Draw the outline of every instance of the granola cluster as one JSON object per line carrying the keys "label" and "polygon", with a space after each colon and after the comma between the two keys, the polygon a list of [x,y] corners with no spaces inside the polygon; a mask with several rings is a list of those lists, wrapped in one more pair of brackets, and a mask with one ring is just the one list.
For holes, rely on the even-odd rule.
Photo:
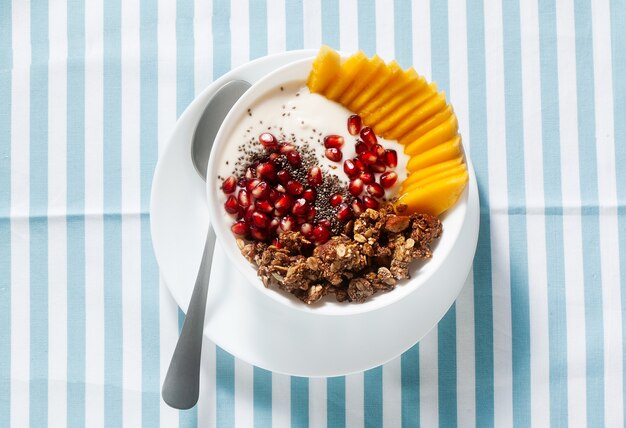
{"label": "granola cluster", "polygon": [[409,263],[416,259],[429,259],[432,255],[430,244],[442,234],[442,224],[438,218],[427,214],[396,215],[388,205],[379,210],[368,209],[357,218],[346,225],[343,234],[334,236],[324,244],[316,246],[299,232],[285,232],[279,236],[279,245],[269,245],[264,242],[246,242],[238,238],[238,244],[245,258],[258,267],[258,275],[266,287],[277,287],[293,294],[307,305],[318,301],[327,294],[332,293],[339,302],[346,301],[362,303],[378,291],[389,291],[395,288],[398,281],[409,277]]}

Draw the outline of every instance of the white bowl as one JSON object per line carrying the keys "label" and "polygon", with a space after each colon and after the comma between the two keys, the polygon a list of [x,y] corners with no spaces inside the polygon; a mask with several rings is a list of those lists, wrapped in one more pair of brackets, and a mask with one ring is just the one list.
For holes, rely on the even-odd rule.
{"label": "white bowl", "polygon": [[[411,263],[411,279],[400,281],[394,290],[386,293],[377,293],[364,303],[335,302],[334,296],[330,295],[313,305],[306,305],[290,294],[275,288],[266,288],[259,279],[255,267],[241,255],[234,236],[230,230],[233,220],[224,214],[223,204],[226,198],[220,189],[221,183],[215,174],[209,174],[206,187],[210,218],[217,237],[234,265],[249,281],[250,286],[259,291],[259,298],[270,298],[289,308],[318,315],[333,316],[349,316],[378,310],[400,301],[422,289],[425,295],[438,294],[440,302],[437,306],[439,320],[456,298],[469,271],[476,247],[478,231],[478,204],[477,193],[472,204],[468,204],[468,189],[476,190],[474,174],[468,158],[468,166],[470,170],[470,182],[460,199],[442,218],[444,232],[439,240],[433,244],[433,258],[427,261]],[[313,58],[306,58],[283,66],[256,82],[235,104],[223,122],[214,142],[207,171],[219,171],[219,167],[227,160],[225,147],[238,122],[247,114],[247,109],[270,90],[290,82],[299,81],[304,85],[312,64]],[[433,289],[432,294],[425,289]]]}

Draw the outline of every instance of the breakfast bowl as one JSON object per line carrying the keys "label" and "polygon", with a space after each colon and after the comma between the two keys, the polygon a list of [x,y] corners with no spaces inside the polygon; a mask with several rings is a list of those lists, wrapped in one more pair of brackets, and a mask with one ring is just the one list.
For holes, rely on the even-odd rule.
{"label": "breakfast bowl", "polygon": [[[311,94],[307,87],[307,79],[314,63],[314,56],[294,61],[273,71],[254,83],[232,108],[222,124],[214,142],[209,160],[206,190],[210,220],[218,239],[233,266],[247,279],[248,285],[256,290],[259,299],[269,299],[290,311],[301,311],[316,317],[338,317],[363,316],[373,312],[393,311],[394,307],[407,306],[424,312],[424,317],[435,321],[430,327],[440,319],[455,300],[469,272],[476,247],[479,215],[478,194],[471,162],[468,157],[464,156],[469,179],[457,201],[440,216],[443,232],[432,244],[432,257],[410,263],[409,268],[410,278],[398,281],[393,290],[376,293],[361,303],[338,301],[327,296],[311,304],[305,304],[293,295],[275,287],[266,287],[259,277],[257,268],[242,255],[242,246],[246,241],[231,231],[237,216],[224,211],[230,197],[223,189],[225,180],[237,167],[242,175],[246,169],[245,158],[249,157],[252,143],[261,133],[282,131],[293,138],[294,144],[306,144],[306,149],[319,163],[325,174],[335,174],[341,179],[341,163],[324,155],[324,137],[340,135],[345,140],[352,138],[344,123],[353,112],[319,94]],[[403,146],[394,141],[380,140],[385,146],[398,152],[397,170],[398,182],[389,186],[389,195],[399,192],[399,184],[407,175],[405,170],[408,158],[402,154]],[[352,144],[346,144],[342,153],[343,160],[354,157],[357,153]],[[317,218],[335,214],[319,212]]]}

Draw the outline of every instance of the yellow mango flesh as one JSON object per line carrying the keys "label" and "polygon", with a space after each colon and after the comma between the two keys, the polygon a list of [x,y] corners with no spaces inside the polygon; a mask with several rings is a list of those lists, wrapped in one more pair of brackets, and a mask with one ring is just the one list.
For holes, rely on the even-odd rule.
{"label": "yellow mango flesh", "polygon": [[459,165],[463,162],[463,156],[459,156],[450,160],[438,163],[422,169],[416,171],[410,174],[402,183],[403,188],[426,178],[430,176],[435,175],[443,171],[446,171]]}
{"label": "yellow mango flesh", "polygon": [[403,95],[405,90],[414,82],[419,83],[420,76],[412,68],[400,73],[392,79],[389,82],[379,94],[361,108],[360,113],[364,123],[368,123],[366,118],[377,111],[381,107],[391,100],[400,95]]}
{"label": "yellow mango flesh", "polygon": [[447,142],[439,145],[416,156],[410,158],[407,164],[407,169],[410,173],[454,158],[461,154],[461,139],[460,135],[454,136],[454,138]]}
{"label": "yellow mango flesh", "polygon": [[368,60],[365,54],[361,51],[360,51],[350,57],[341,65],[339,74],[328,86],[324,92],[325,96],[330,99],[335,100],[339,97],[352,82],[363,66]]}
{"label": "yellow mango flesh", "polygon": [[418,181],[408,185],[404,181],[402,184],[402,192],[409,192],[417,188],[425,186],[433,182],[461,173],[466,170],[466,166],[463,164],[461,164],[446,170],[440,171],[440,172],[426,177]]}
{"label": "yellow mango flesh", "polygon": [[413,191],[402,194],[396,203],[396,207],[406,206],[406,210],[402,213],[426,213],[437,216],[444,212],[454,205],[462,193],[468,180],[468,173],[464,169],[460,174],[456,174],[415,189]]}
{"label": "yellow mango flesh", "polygon": [[391,134],[390,132],[390,138],[397,139],[399,143],[406,145],[413,142],[437,126],[442,123],[452,115],[454,114],[451,106],[447,105],[445,109],[430,117],[421,123],[416,127],[410,130],[401,136],[395,128]]}
{"label": "yellow mango flesh", "polygon": [[394,60],[383,69],[383,71],[380,76],[375,76],[372,80],[372,84],[364,89],[348,106],[351,111],[359,113],[371,100],[378,96],[382,89],[387,87],[392,80],[396,79],[399,74],[403,72],[402,68]]}
{"label": "yellow mango flesh", "polygon": [[457,134],[458,128],[458,123],[456,115],[452,115],[445,121],[418,139],[406,146],[404,152],[408,155],[416,155],[434,147],[435,146],[449,140]]}
{"label": "yellow mango flesh", "polygon": [[432,83],[416,93],[411,93],[403,100],[401,104],[395,106],[384,114],[380,122],[376,124],[374,129],[377,133],[386,137],[387,139],[388,131],[392,130],[400,124],[411,111],[413,111],[432,97],[437,93],[437,87],[435,83]]}
{"label": "yellow mango flesh", "polygon": [[409,115],[407,116],[405,120],[398,124],[395,129],[396,132],[401,135],[411,129],[413,129],[425,120],[443,110],[446,105],[445,93],[441,92],[421,105]]}
{"label": "yellow mango flesh", "polygon": [[[363,121],[373,128],[379,128],[379,123],[390,116],[393,112],[398,110],[402,105],[410,102],[410,100],[420,96],[424,89],[423,85],[419,85],[419,88],[412,88],[412,84],[406,84],[404,87],[399,89],[397,95],[393,97],[379,107],[376,111],[369,115],[362,117]],[[425,79],[421,78],[420,79],[425,83]],[[379,134],[382,134],[382,132],[375,131]]]}
{"label": "yellow mango flesh", "polygon": [[380,78],[382,70],[387,67],[384,62],[377,54],[372,59],[366,62],[361,70],[360,74],[356,75],[352,83],[341,95],[338,100],[339,103],[345,106],[349,105],[364,88],[373,81]]}
{"label": "yellow mango flesh", "polygon": [[317,56],[312,65],[312,69],[308,77],[307,84],[310,91],[314,93],[321,93],[335,77],[339,73],[341,60],[340,55],[330,47],[326,46],[322,46]]}

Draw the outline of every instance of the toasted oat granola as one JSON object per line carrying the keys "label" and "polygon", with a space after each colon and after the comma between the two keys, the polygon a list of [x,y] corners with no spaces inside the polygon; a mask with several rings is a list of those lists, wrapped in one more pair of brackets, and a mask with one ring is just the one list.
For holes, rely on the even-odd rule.
{"label": "toasted oat granola", "polygon": [[398,215],[388,206],[378,210],[368,209],[346,227],[343,234],[334,236],[324,244],[316,246],[299,232],[284,232],[279,237],[280,246],[271,245],[261,242],[239,242],[242,254],[252,263],[258,267],[258,275],[266,287],[277,287],[293,294],[306,304],[315,303],[328,293],[334,294],[337,301],[363,302],[376,293],[393,290],[398,281],[410,277],[409,266],[412,260],[432,258],[431,243],[442,235],[442,224],[438,218],[427,214]]}

